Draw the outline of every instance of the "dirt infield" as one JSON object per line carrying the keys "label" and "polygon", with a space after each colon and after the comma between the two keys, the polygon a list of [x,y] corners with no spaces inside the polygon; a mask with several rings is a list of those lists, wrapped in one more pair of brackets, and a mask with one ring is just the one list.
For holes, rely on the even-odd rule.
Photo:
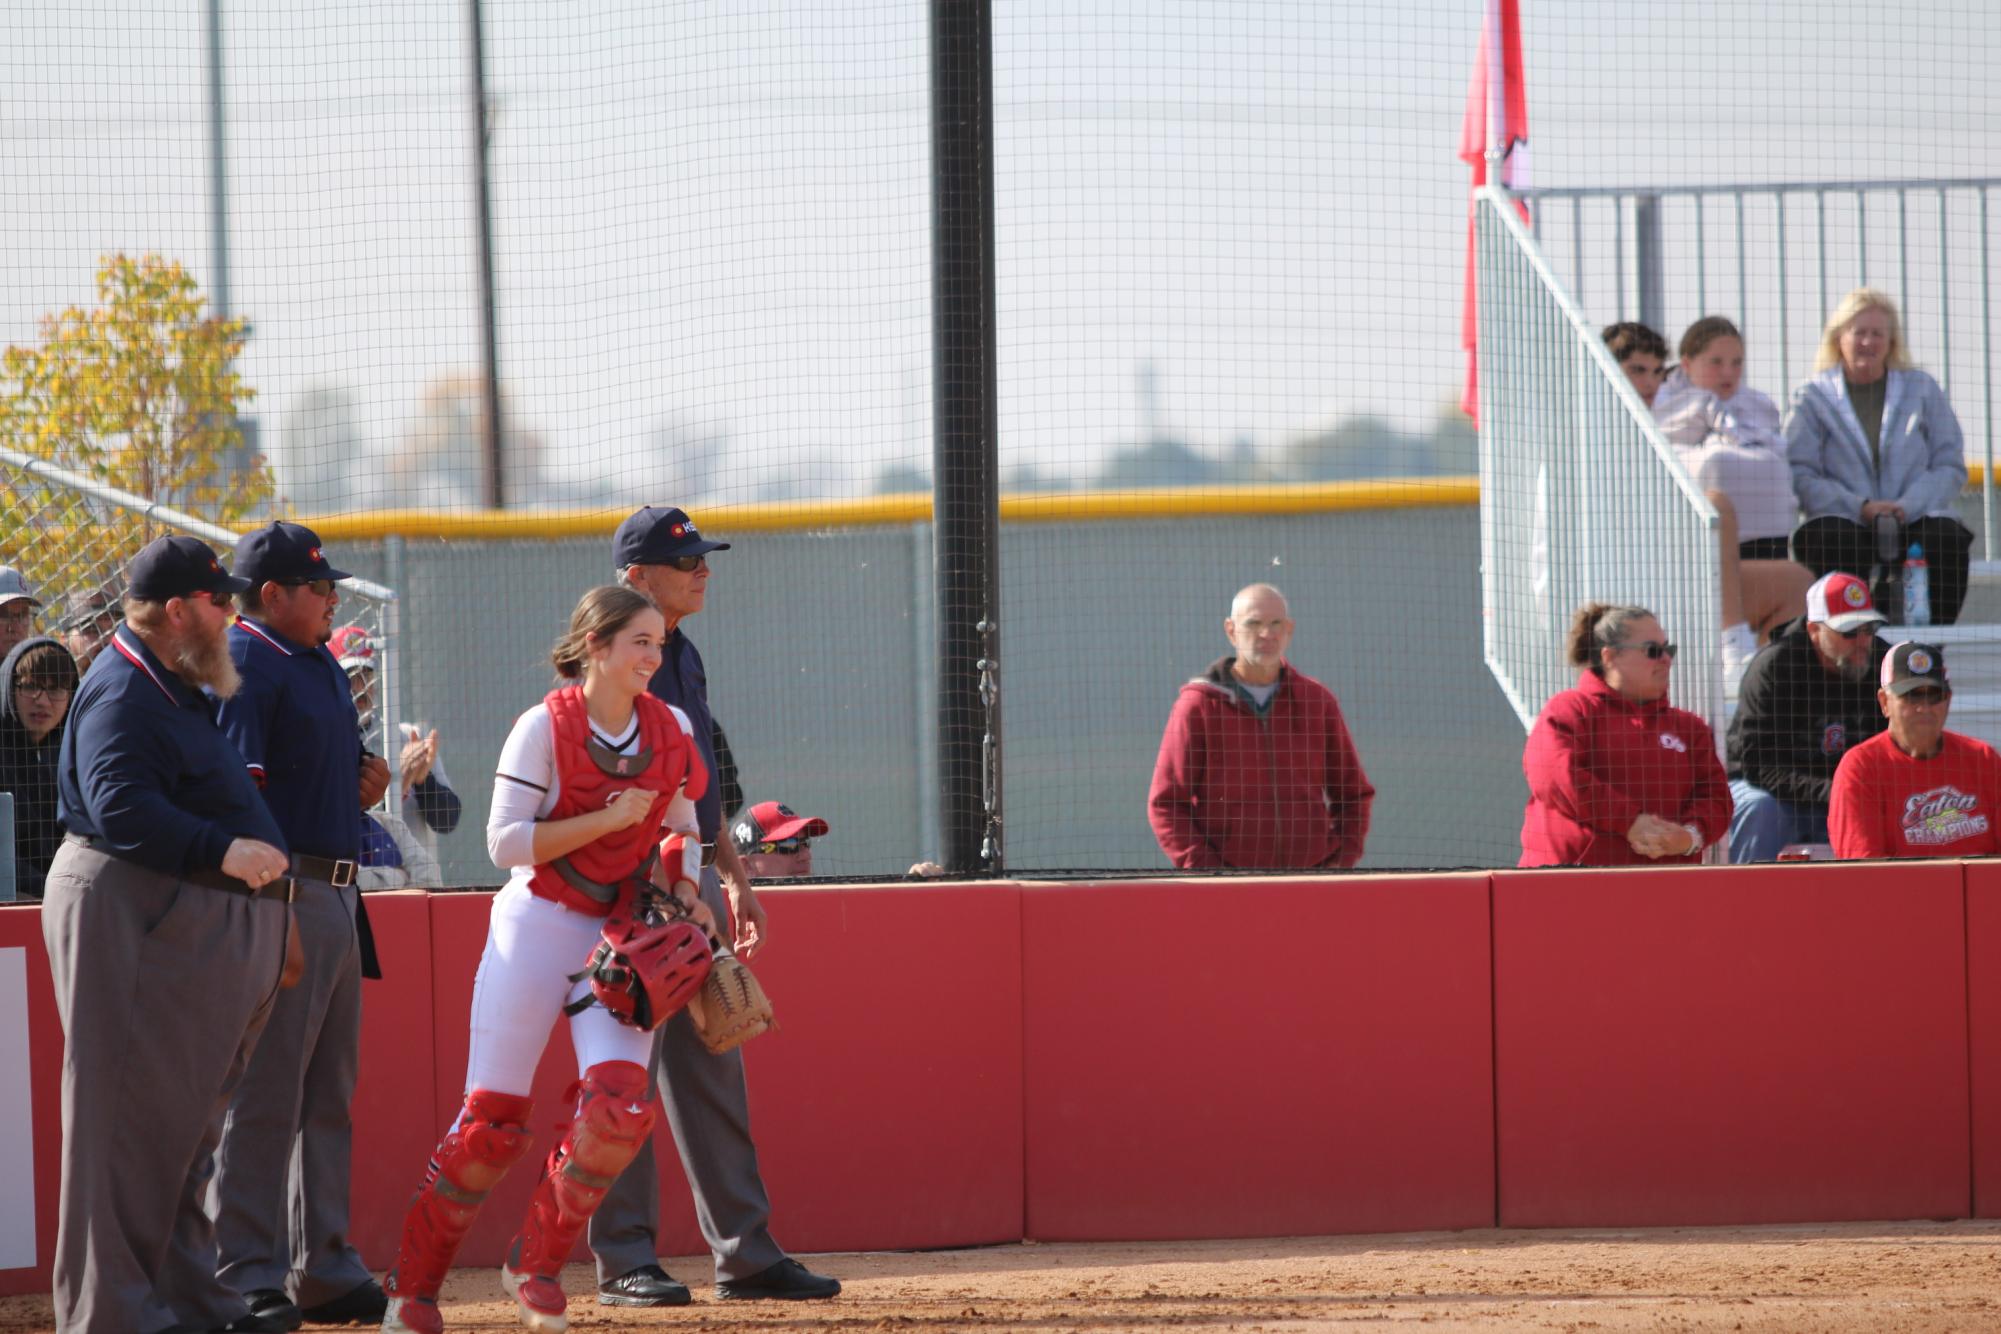
{"label": "dirt infield", "polygon": [[[595,1305],[586,1267],[566,1271],[574,1330],[675,1329],[811,1334],[815,1331],[1033,1330],[1037,1331],[1328,1330],[1406,1322],[1440,1330],[1621,1330],[1952,1331],[2001,1328],[2001,1223],[1960,1222],[1633,1231],[1501,1231],[1149,1244],[1029,1244],[944,1252],[841,1254],[813,1257],[813,1267],[841,1276],[847,1291],[832,1303],[723,1305],[698,1286],[694,1305],[674,1311],[624,1311]],[[519,1329],[491,1271],[457,1271],[445,1294],[448,1327],[466,1334]],[[47,1298],[0,1299],[0,1331],[50,1329]],[[708,1270],[705,1259],[668,1266],[690,1282]]]}

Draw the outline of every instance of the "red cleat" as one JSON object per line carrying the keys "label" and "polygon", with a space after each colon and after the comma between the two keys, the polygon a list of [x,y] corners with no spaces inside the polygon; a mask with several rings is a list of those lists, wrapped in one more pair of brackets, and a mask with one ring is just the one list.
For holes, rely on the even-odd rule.
{"label": "red cleat", "polygon": [[501,1277],[504,1288],[515,1299],[523,1326],[540,1334],[562,1334],[568,1327],[566,1312],[567,1298],[560,1284],[555,1278],[515,1271],[504,1264],[501,1269]]}

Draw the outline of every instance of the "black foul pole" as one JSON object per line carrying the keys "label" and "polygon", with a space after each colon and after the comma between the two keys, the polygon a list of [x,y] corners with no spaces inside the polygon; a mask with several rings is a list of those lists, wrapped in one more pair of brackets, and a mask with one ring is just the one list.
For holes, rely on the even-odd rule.
{"label": "black foul pole", "polygon": [[931,0],[929,12],[934,383],[934,550],[936,598],[941,861],[950,874],[1002,871],[999,661],[999,538],[993,216],[991,0]]}
{"label": "black foul pole", "polygon": [[484,504],[497,510],[505,505],[506,493],[501,444],[503,437],[495,307],[492,220],[489,160],[491,117],[485,84],[482,0],[467,0],[470,90],[472,102],[475,160],[475,196],[482,375],[481,445],[484,458]]}

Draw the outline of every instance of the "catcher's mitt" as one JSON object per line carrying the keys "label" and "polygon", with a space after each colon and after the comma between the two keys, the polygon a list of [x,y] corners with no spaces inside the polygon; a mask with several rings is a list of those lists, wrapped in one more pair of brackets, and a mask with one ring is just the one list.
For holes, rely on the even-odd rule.
{"label": "catcher's mitt", "polygon": [[709,972],[698,993],[688,1003],[687,1008],[702,1042],[712,1053],[724,1053],[777,1026],[771,1002],[752,972],[726,948],[716,947]]}

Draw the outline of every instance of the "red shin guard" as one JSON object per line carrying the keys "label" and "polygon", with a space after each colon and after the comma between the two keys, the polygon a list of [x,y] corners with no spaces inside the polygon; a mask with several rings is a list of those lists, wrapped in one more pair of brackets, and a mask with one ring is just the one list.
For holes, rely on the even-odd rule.
{"label": "red shin guard", "polygon": [[629,1062],[607,1062],[591,1067],[576,1087],[581,1094],[576,1114],[562,1143],[551,1152],[521,1231],[510,1248],[507,1267],[517,1273],[553,1277],[559,1273],[589,1219],[614,1181],[643,1147],[653,1127],[657,1110],[646,1068]]}
{"label": "red shin guard", "polygon": [[384,1282],[386,1291],[396,1296],[435,1298],[459,1248],[487,1193],[528,1149],[532,1137],[526,1125],[532,1104],[528,1097],[476,1089],[469,1093],[460,1119],[441,1142],[407,1214],[396,1263]]}

